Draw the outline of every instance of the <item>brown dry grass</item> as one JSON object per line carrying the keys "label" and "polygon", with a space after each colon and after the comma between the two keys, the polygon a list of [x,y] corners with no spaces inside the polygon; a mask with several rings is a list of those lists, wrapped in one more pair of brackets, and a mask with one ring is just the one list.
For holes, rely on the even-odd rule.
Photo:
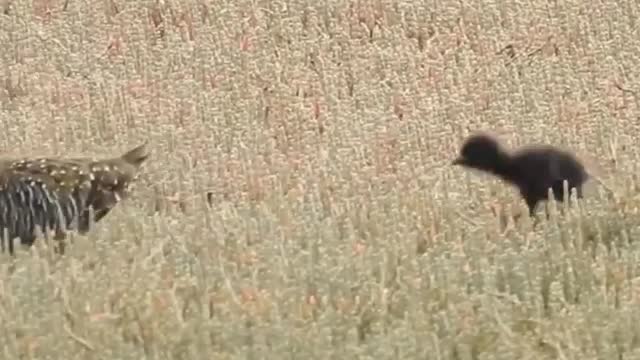
{"label": "brown dry grass", "polygon": [[[41,242],[34,249],[0,260],[0,350],[6,359],[161,359],[304,358],[555,359],[638,358],[640,339],[640,256],[636,191],[640,64],[639,9],[636,1],[594,2],[577,1],[535,2],[236,1],[8,0],[0,4],[1,53],[0,94],[1,147],[7,154],[115,153],[148,138],[154,152],[132,199],[106,218],[90,236],[76,238],[64,257],[56,256]],[[499,207],[522,208],[514,192],[496,180],[447,166],[464,136],[477,129],[497,131],[509,147],[541,141],[569,147],[594,158],[618,197],[592,195],[583,210],[533,229],[525,220],[504,228],[493,215]]]}

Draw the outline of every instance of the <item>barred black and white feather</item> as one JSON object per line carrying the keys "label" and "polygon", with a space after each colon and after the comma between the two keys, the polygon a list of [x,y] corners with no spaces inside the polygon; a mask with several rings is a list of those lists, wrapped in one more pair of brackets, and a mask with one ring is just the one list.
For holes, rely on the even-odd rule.
{"label": "barred black and white feather", "polygon": [[55,159],[51,158],[0,160],[0,243],[3,251],[7,249],[14,254],[13,240],[18,238],[23,245],[33,245],[39,231],[47,238],[52,231],[58,240],[64,239],[68,231],[75,230],[82,234],[88,233],[91,224],[101,220],[123,199],[128,196],[131,185],[136,179],[141,164],[148,158],[149,154],[145,143],[119,157],[99,160],[87,159]]}

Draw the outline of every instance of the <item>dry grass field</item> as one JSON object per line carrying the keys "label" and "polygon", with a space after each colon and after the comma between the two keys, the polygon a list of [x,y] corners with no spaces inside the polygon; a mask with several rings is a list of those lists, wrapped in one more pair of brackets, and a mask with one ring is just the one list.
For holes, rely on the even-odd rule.
{"label": "dry grass field", "polygon": [[[152,154],[130,199],[120,205],[87,236],[73,236],[62,257],[43,241],[12,256],[0,255],[0,355],[10,359],[640,359],[640,243],[638,181],[640,118],[640,8],[635,0],[590,2],[574,0],[517,2],[453,1],[280,1],[5,0],[0,2],[0,144],[3,156],[70,155],[116,155],[148,139]],[[515,191],[497,179],[450,166],[464,137],[478,130],[493,131],[511,148],[530,143],[550,143],[582,153],[607,186],[594,185],[587,199],[563,216],[552,216],[533,227],[529,218],[506,222],[507,215],[526,208]]]}

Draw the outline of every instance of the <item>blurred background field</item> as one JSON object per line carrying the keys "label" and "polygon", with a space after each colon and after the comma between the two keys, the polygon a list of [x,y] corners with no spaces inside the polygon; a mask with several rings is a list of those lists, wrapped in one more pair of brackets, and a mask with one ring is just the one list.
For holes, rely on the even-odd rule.
{"label": "blurred background field", "polygon": [[[114,155],[148,139],[153,152],[132,195],[87,236],[74,236],[64,256],[55,255],[41,240],[35,248],[0,257],[0,353],[8,359],[640,359],[640,256],[637,188],[639,119],[640,7],[636,1],[570,1],[244,1],[5,0],[0,3],[0,145],[4,156],[43,155]],[[494,178],[448,166],[465,136],[478,130],[492,130],[510,148],[532,143],[551,143],[579,152],[615,197],[597,185],[582,206],[533,228],[527,219],[508,222],[501,209],[517,214],[524,206],[515,191]]]}

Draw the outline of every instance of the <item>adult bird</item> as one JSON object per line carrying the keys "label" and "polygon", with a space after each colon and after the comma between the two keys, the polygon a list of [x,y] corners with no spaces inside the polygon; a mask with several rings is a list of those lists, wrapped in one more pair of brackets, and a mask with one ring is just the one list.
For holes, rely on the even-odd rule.
{"label": "adult bird", "polygon": [[132,183],[137,179],[140,166],[150,155],[146,143],[128,151],[121,156],[101,159],[79,158],[40,158],[0,159],[0,244],[4,252],[7,242],[10,255],[14,253],[13,239],[19,239],[21,244],[30,246],[34,243],[38,230],[48,239],[50,231],[55,234],[54,239],[63,240],[69,230],[76,230],[81,234],[85,234],[90,230],[91,224],[100,221],[122,200],[128,197]]}
{"label": "adult bird", "polygon": [[475,134],[466,139],[460,151],[459,155],[451,164],[475,169],[492,174],[517,187],[528,207],[530,216],[533,216],[539,202],[548,199],[548,189],[552,190],[555,199],[561,201],[564,197],[564,189],[563,182],[567,180],[569,192],[575,187],[578,198],[583,198],[583,186],[590,176],[581,162],[570,153],[549,145],[526,147],[511,153],[502,147],[496,139],[487,134]]}

